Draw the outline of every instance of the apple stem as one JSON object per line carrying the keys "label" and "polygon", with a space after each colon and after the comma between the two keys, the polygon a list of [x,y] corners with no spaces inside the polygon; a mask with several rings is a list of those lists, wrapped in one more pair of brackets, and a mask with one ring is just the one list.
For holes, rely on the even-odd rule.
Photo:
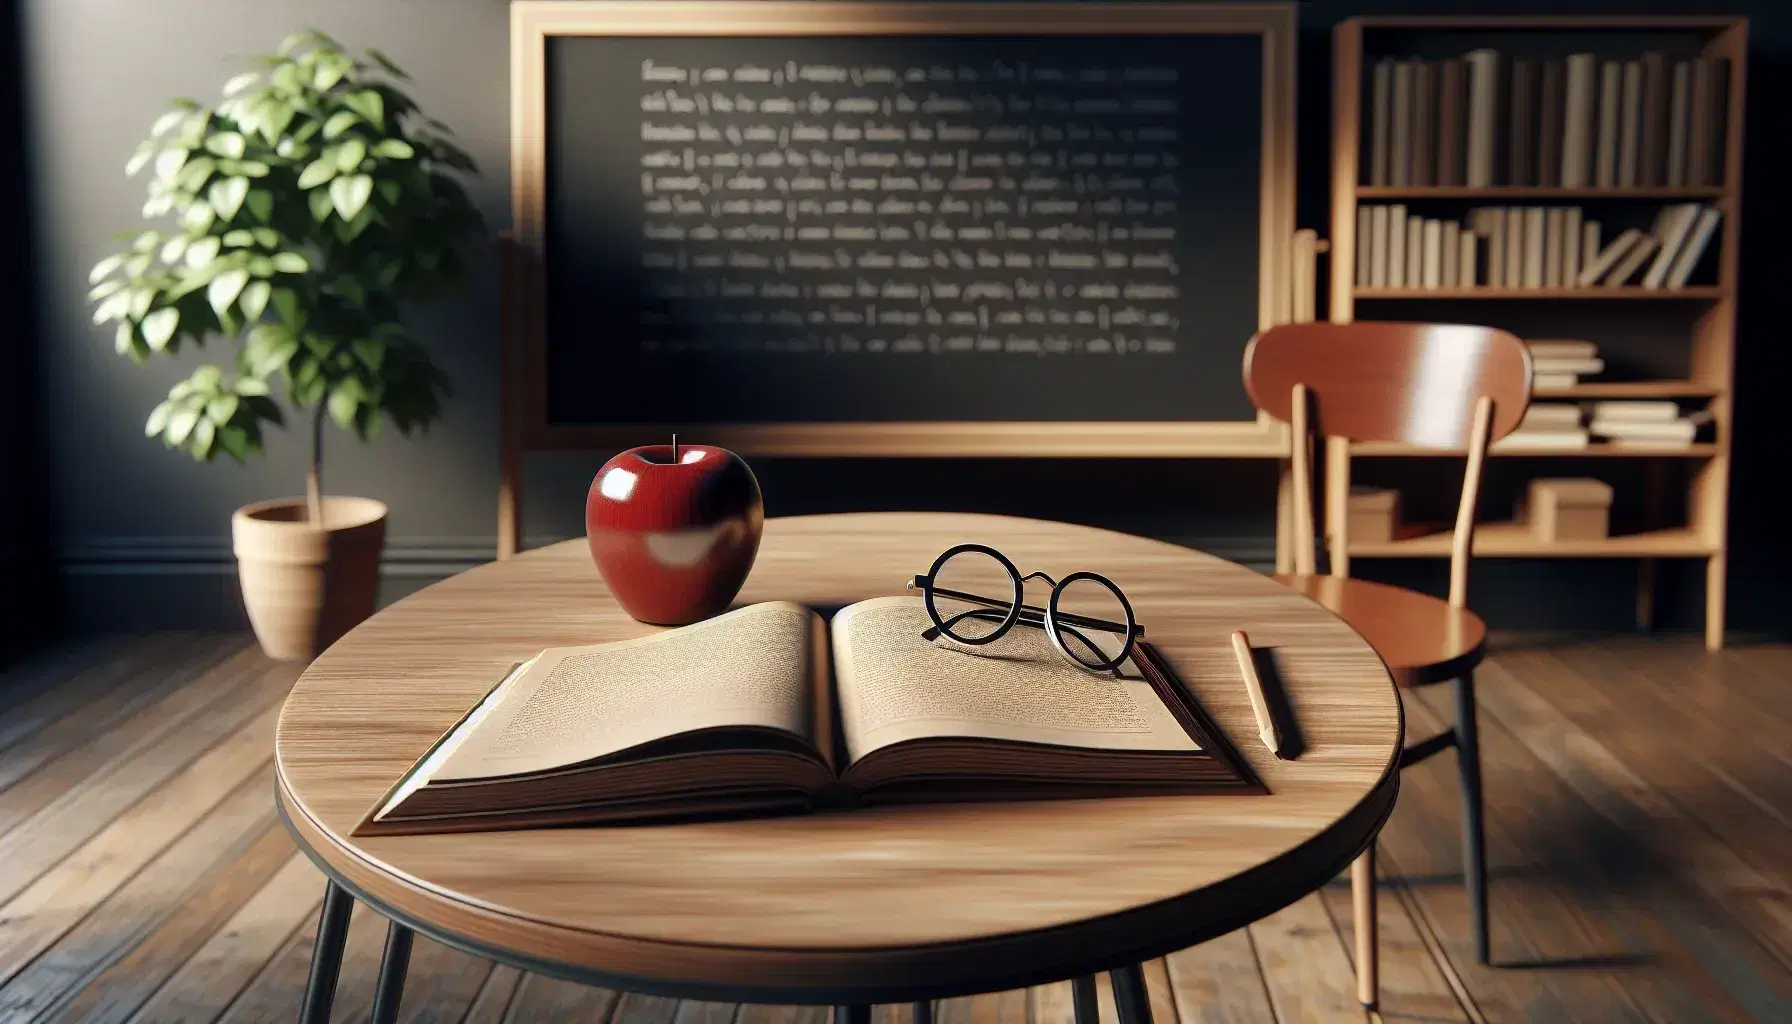
{"label": "apple stem", "polygon": [[672,461],[677,464],[678,458],[678,444],[677,435],[675,432],[672,436]]}

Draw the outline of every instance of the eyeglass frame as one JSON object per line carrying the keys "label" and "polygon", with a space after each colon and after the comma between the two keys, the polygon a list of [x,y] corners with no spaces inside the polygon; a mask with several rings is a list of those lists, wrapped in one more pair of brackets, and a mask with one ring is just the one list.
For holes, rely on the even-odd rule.
{"label": "eyeglass frame", "polygon": [[[943,634],[952,641],[973,646],[986,645],[1007,634],[1019,622],[1044,628],[1050,642],[1064,658],[1090,671],[1114,671],[1130,656],[1137,641],[1145,635],[1145,628],[1138,624],[1132,607],[1121,588],[1107,577],[1088,571],[1073,572],[1059,581],[1040,571],[1022,575],[1012,561],[996,549],[975,542],[952,546],[935,559],[927,574],[911,577],[906,588],[922,590],[923,606],[934,625],[921,634],[929,643]],[[955,555],[974,552],[992,556],[1007,572],[1014,588],[1011,602],[938,587],[933,583],[942,567]],[[1106,586],[1118,600],[1127,620],[1124,624],[1057,610],[1058,601],[1070,584],[1088,579]],[[932,594],[993,609],[1007,607],[1003,620],[985,637],[965,638],[954,634],[935,608]],[[1126,640],[1118,655],[1093,666],[1069,652],[1059,634],[1059,626],[1079,626],[1123,635]],[[1024,602],[1024,584],[1033,579],[1041,579],[1053,587],[1044,609]],[[976,614],[976,609],[954,616],[953,621]],[[1097,653],[1100,648],[1068,629]]]}

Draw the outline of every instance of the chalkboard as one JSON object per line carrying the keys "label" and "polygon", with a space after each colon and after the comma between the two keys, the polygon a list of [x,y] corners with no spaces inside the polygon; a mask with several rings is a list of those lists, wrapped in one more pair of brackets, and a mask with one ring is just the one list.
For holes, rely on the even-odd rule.
{"label": "chalkboard", "polygon": [[942,433],[1008,437],[1019,450],[1092,424],[1135,425],[1198,447],[1209,423],[1235,443],[1261,425],[1240,384],[1239,360],[1248,338],[1283,308],[1291,200],[1290,10],[1256,5],[795,5],[751,3],[665,5],[523,4],[519,24],[518,224],[534,267],[525,336],[527,437],[535,440],[739,425],[846,451],[846,439],[898,425],[922,429],[915,454],[937,454]]}

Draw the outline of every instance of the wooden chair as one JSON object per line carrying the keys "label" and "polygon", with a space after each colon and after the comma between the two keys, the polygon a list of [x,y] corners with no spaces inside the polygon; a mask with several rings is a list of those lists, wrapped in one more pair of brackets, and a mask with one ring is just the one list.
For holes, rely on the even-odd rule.
{"label": "wooden chair", "polygon": [[[1401,769],[1455,746],[1461,784],[1464,868],[1477,960],[1487,964],[1489,949],[1481,783],[1472,671],[1484,655],[1486,627],[1465,605],[1477,501],[1487,447],[1516,428],[1529,402],[1531,363],[1526,345],[1510,333],[1478,326],[1364,322],[1341,324],[1318,322],[1278,326],[1253,337],[1244,355],[1244,385],[1257,408],[1291,425],[1293,574],[1275,577],[1340,615],[1380,653],[1400,687],[1454,682],[1457,724],[1451,729],[1405,747]],[[1467,464],[1454,526],[1447,601],[1377,583],[1317,573],[1312,503],[1312,435],[1336,440],[1386,442],[1467,453]],[[1373,1010],[1378,1000],[1374,846],[1352,866],[1359,1000]],[[1332,544],[1344,544],[1347,535],[1341,522],[1332,524]]]}

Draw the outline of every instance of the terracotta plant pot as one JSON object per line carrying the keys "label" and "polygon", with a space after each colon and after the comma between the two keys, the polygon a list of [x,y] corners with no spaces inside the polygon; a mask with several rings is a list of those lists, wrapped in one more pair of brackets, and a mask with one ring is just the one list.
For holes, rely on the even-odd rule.
{"label": "terracotta plant pot", "polygon": [[308,522],[305,498],[274,499],[245,506],[232,515],[233,546],[238,562],[240,586],[250,622],[262,649],[271,658],[287,661],[313,658],[374,612],[387,507],[376,500],[333,496],[323,498],[323,528]]}

